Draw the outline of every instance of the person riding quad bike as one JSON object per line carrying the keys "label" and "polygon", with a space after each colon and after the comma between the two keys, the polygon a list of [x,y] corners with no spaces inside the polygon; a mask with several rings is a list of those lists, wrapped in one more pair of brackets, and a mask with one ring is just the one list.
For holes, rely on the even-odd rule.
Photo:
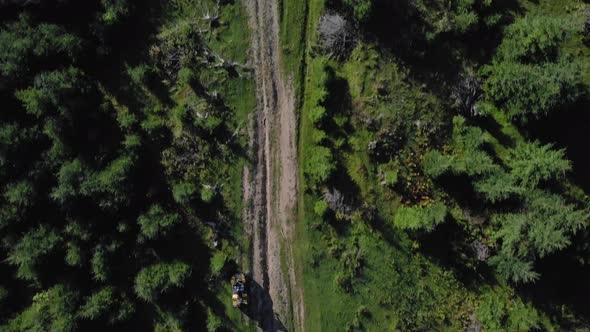
{"label": "person riding quad bike", "polygon": [[233,307],[237,308],[243,305],[247,305],[248,303],[247,291],[246,282],[246,276],[242,273],[237,273],[231,278],[232,288],[232,303]]}

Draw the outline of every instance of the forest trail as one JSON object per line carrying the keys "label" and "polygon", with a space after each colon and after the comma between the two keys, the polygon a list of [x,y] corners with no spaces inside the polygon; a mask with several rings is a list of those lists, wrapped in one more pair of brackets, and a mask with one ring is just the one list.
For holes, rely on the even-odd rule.
{"label": "forest trail", "polygon": [[295,97],[292,82],[284,79],[280,66],[279,28],[277,0],[246,0],[253,35],[252,48],[257,90],[257,110],[250,120],[249,131],[250,152],[253,157],[253,168],[244,170],[244,198],[247,209],[244,214],[246,234],[251,238],[251,266],[245,267],[250,269],[252,300],[250,310],[260,329],[264,331],[281,331],[302,329],[304,313],[302,288],[297,286],[294,261],[290,244],[294,237],[294,223],[296,219],[296,205],[298,185],[297,176],[297,117],[295,113]]}

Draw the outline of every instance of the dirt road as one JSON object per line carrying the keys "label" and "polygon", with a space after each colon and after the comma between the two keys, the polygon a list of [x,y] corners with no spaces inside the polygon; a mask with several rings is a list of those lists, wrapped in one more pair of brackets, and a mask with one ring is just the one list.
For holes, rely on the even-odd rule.
{"label": "dirt road", "polygon": [[252,248],[250,272],[252,280],[252,299],[251,312],[261,330],[266,331],[300,330],[303,325],[304,312],[302,290],[297,284],[294,261],[290,244],[294,237],[295,214],[298,184],[297,177],[297,117],[295,111],[295,98],[291,81],[284,78],[280,68],[279,27],[278,23],[277,0],[245,0],[248,8],[253,36],[253,54],[257,91],[257,109],[250,123],[249,130],[250,150],[254,160],[253,169],[244,169],[244,197],[247,208],[245,212],[245,232],[250,235]]}

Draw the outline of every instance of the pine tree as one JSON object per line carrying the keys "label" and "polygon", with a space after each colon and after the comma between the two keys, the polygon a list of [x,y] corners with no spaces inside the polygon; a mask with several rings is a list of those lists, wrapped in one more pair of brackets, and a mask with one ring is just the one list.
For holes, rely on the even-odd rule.
{"label": "pine tree", "polygon": [[496,266],[498,272],[503,278],[516,282],[528,282],[536,280],[539,276],[533,269],[533,263],[537,258],[541,258],[556,251],[563,249],[570,244],[570,237],[582,228],[590,217],[590,213],[565,202],[560,196],[539,190],[530,190],[525,197],[525,204],[522,212],[497,214],[493,218],[493,223],[497,229],[492,236],[499,246],[497,256],[490,258],[490,263]]}
{"label": "pine tree", "polygon": [[582,95],[581,82],[581,75],[582,69],[579,62],[563,59],[554,63],[532,64],[524,64],[506,61],[502,62],[495,62],[491,65],[483,67],[481,72],[483,76],[487,78],[484,85],[484,90],[487,97],[505,110],[509,117],[524,121],[530,117],[539,117],[560,106],[571,104]]}
{"label": "pine tree", "polygon": [[135,291],[138,297],[148,302],[155,302],[161,294],[165,293],[169,288],[179,288],[184,286],[184,284],[191,274],[191,267],[185,263],[179,262],[174,262],[172,263],[162,263],[149,266],[139,272],[135,279]]}
{"label": "pine tree", "polygon": [[140,225],[141,233],[144,236],[148,239],[154,239],[158,237],[166,235],[170,229],[180,222],[180,216],[175,213],[170,213],[166,211],[159,205],[153,205],[148,211],[148,212],[138,217],[138,224]]}
{"label": "pine tree", "polygon": [[480,193],[489,201],[493,203],[499,202],[507,199],[513,196],[519,195],[524,192],[524,188],[516,184],[512,175],[504,170],[498,169],[498,170],[481,179],[477,180],[474,184],[475,190]]}
{"label": "pine tree", "polygon": [[4,326],[0,326],[0,330],[8,332],[19,332],[23,331],[40,332],[66,332],[75,331],[77,326],[76,307],[77,307],[78,295],[63,285],[57,285],[47,290],[39,293],[34,296],[32,305],[10,321]]}
{"label": "pine tree", "polygon": [[114,287],[107,286],[92,294],[86,298],[84,304],[80,307],[78,315],[82,318],[92,320],[98,320],[105,317],[110,325],[111,325],[129,318],[135,310],[133,304],[123,295],[119,294]]}
{"label": "pine tree", "polygon": [[54,188],[51,194],[52,198],[61,204],[63,204],[72,199],[80,194],[80,188],[83,181],[86,176],[86,172],[80,160],[78,158],[63,164],[57,175],[57,187]]}
{"label": "pine tree", "polygon": [[61,239],[57,232],[43,225],[30,231],[24,235],[14,247],[9,254],[7,260],[11,264],[17,266],[17,277],[24,280],[32,281],[36,281],[39,277],[37,268],[47,256],[54,252],[58,247],[61,242]]}
{"label": "pine tree", "polygon": [[445,221],[447,213],[447,209],[443,202],[438,202],[425,206],[415,206],[407,207],[403,206],[398,209],[394,218],[394,224],[401,229],[412,230],[419,230],[432,231],[435,227],[437,225]]}
{"label": "pine tree", "polygon": [[7,24],[4,28],[0,30],[0,73],[2,73],[3,80],[8,81],[12,79],[21,79],[31,74],[29,64],[36,59],[44,57],[57,55],[66,56],[70,58],[74,57],[80,50],[81,43],[80,39],[73,35],[68,33],[62,28],[53,24],[41,24],[34,27],[30,16],[21,14],[17,21]]}
{"label": "pine tree", "polygon": [[558,46],[568,38],[572,36],[580,30],[578,26],[570,19],[566,17],[554,16],[530,15],[525,15],[506,28],[504,38],[500,47],[499,45],[497,58],[502,61],[508,61],[531,62],[538,63],[555,60],[558,53]]}
{"label": "pine tree", "polygon": [[552,144],[542,145],[537,141],[530,143],[519,143],[515,148],[510,150],[506,162],[507,166],[511,169],[510,173],[516,183],[520,186],[528,188],[535,188],[542,182],[552,179],[562,179],[566,172],[571,171],[571,164],[565,157],[565,150],[554,150]]}

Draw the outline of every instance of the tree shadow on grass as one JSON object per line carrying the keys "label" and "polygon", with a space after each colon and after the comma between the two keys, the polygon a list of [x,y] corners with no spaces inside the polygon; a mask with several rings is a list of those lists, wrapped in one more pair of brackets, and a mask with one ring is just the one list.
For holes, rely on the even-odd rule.
{"label": "tree shadow on grass", "polygon": [[502,126],[490,116],[486,116],[478,118],[477,125],[491,134],[495,138],[499,141],[499,143],[506,147],[513,147],[515,144],[514,140],[509,136],[502,132]]}
{"label": "tree shadow on grass", "polygon": [[[537,262],[536,269],[541,276],[538,281],[517,287],[518,293],[529,299],[539,308],[550,314],[564,330],[572,330],[583,325],[587,327],[590,322],[590,283],[590,266],[580,264],[577,258],[577,253],[573,247],[564,251],[545,257]],[[567,315],[569,310],[574,316]],[[569,309],[564,311],[564,306]],[[573,319],[568,320],[569,316]]]}
{"label": "tree shadow on grass", "polygon": [[588,147],[584,142],[588,142],[590,130],[590,97],[585,97],[577,103],[563,109],[551,112],[546,116],[539,119],[530,121],[525,128],[531,139],[538,139],[544,143],[554,143],[557,148],[565,148],[567,159],[572,161],[573,169],[571,175],[575,183],[580,186],[586,193],[590,193],[590,172],[586,171],[590,168],[590,154],[588,154]]}
{"label": "tree shadow on grass", "polygon": [[379,216],[374,216],[368,220],[369,225],[372,230],[376,230],[382,237],[386,242],[398,250],[408,253],[404,247],[400,245],[401,239],[399,234],[400,230],[399,229],[395,229],[392,223]]}
{"label": "tree shadow on grass", "polygon": [[326,85],[326,88],[329,93],[325,101],[322,105],[327,111],[327,115],[319,125],[319,128],[325,131],[331,139],[335,141],[339,139],[346,138],[354,131],[348,119],[351,115],[353,108],[349,84],[347,80],[336,76],[332,68],[328,66],[327,71],[329,79]]}
{"label": "tree shadow on grass", "polygon": [[447,193],[464,207],[479,211],[483,210],[485,206],[475,190],[472,179],[465,175],[445,174],[436,179],[437,185],[441,187]]}
{"label": "tree shadow on grass", "polygon": [[513,13],[518,13],[523,10],[517,0],[503,0],[495,1],[491,7],[486,9],[480,9],[480,15],[501,15],[502,20],[496,27],[489,27],[485,25],[482,18],[478,26],[465,33],[460,33],[451,31],[438,33],[433,39],[427,36],[436,30],[432,23],[426,21],[414,1],[390,1],[382,0],[373,2],[375,7],[372,15],[368,22],[362,26],[366,39],[377,43],[390,51],[411,68],[410,74],[413,78],[426,85],[429,89],[442,98],[448,98],[448,82],[456,81],[463,68],[470,63],[486,63],[490,61],[497,46],[501,42],[503,26],[511,22]]}
{"label": "tree shadow on grass", "polygon": [[[359,206],[359,202],[355,198],[360,197],[360,188],[351,177],[343,163],[340,159],[337,163],[336,170],[326,185],[325,191],[322,195],[327,196],[336,197],[335,193],[340,192],[342,199],[341,204],[337,204],[344,209],[348,209],[348,212],[340,211],[349,216],[352,214],[354,210],[361,209],[363,208]],[[339,235],[344,235],[347,233],[350,219],[337,219],[337,212],[333,210],[334,202],[328,204],[330,205],[330,210],[327,217],[328,222]]]}
{"label": "tree shadow on grass", "polygon": [[437,226],[431,233],[424,233],[419,236],[420,248],[420,252],[434,263],[446,269],[454,272],[455,277],[467,287],[472,288],[476,288],[483,283],[490,284],[496,283],[493,271],[485,261],[478,261],[476,252],[472,244],[474,240],[453,218],[447,217],[444,223]]}

